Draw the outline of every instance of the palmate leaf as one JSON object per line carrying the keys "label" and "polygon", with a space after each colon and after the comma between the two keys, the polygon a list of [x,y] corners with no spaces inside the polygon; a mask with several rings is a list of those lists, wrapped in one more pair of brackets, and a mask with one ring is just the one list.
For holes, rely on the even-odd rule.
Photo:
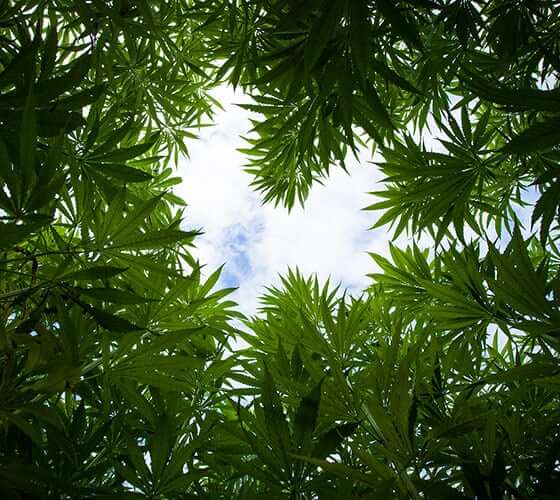
{"label": "palmate leaf", "polygon": [[367,80],[368,76],[370,53],[370,46],[369,33],[370,29],[368,4],[365,0],[357,0],[349,3],[350,19],[350,45],[352,53],[352,58],[358,74],[363,81]]}
{"label": "palmate leaf", "polygon": [[408,92],[415,93],[420,93],[418,89],[409,81],[395,71],[395,70],[388,66],[386,62],[377,59],[373,59],[369,61],[373,71],[377,73],[387,81]]}
{"label": "palmate leaf", "polygon": [[308,40],[305,47],[304,56],[304,67],[307,72],[311,71],[325,49],[329,40],[335,31],[337,26],[340,21],[341,8],[343,2],[326,2],[325,8],[320,18],[316,20],[311,29]]}
{"label": "palmate leaf", "polygon": [[379,477],[373,475],[364,473],[356,469],[340,463],[334,463],[324,460],[306,456],[294,454],[294,457],[318,466],[335,475],[361,482],[374,487],[382,487],[383,492],[383,487],[378,478]]}
{"label": "palmate leaf", "polygon": [[37,126],[35,112],[35,99],[31,89],[26,99],[23,111],[20,131],[19,135],[20,139],[20,149],[19,156],[22,180],[23,184],[31,183],[35,174],[35,161],[37,133]]}
{"label": "palmate leaf", "polygon": [[161,229],[148,232],[137,237],[129,239],[123,238],[126,241],[119,241],[107,247],[110,249],[137,250],[157,249],[169,245],[177,243],[191,243],[195,237],[202,233],[198,231],[184,231],[176,229]]}
{"label": "palmate leaf", "polygon": [[[489,217],[499,232],[514,212],[510,198],[514,174],[507,171],[504,165],[498,168],[496,157],[480,146],[492,140],[495,133],[488,125],[490,114],[488,110],[483,113],[475,127],[471,127],[469,109],[463,108],[461,112],[461,126],[452,114],[448,114],[448,124],[438,123],[450,140],[438,139],[447,152],[427,150],[414,142],[410,136],[406,135],[403,142],[396,142],[389,148],[384,149],[385,161],[379,164],[386,174],[387,190],[372,193],[386,199],[366,207],[366,210],[385,210],[374,227],[378,227],[390,223],[395,226],[395,237],[409,229],[417,233],[428,230],[438,245],[452,226],[460,241],[464,242],[466,225],[480,235],[481,229],[478,216]],[[491,200],[497,196],[505,200],[499,211]]]}
{"label": "palmate leaf", "polygon": [[307,455],[311,453],[311,444],[316,425],[319,412],[319,405],[321,397],[322,381],[313,388],[311,392],[303,397],[296,411],[294,418],[294,439],[298,452],[302,454]]}
{"label": "palmate leaf", "polygon": [[156,137],[144,143],[124,148],[120,148],[112,151],[101,153],[94,151],[89,155],[87,157],[88,160],[98,163],[107,163],[111,164],[130,160],[140,156],[151,149],[157,141],[157,137]]}
{"label": "palmate leaf", "polygon": [[342,424],[335,427],[327,432],[317,440],[317,442],[314,446],[312,455],[314,458],[325,459],[339,448],[345,439],[351,436],[355,431],[359,425],[358,423],[351,422],[346,424]]}
{"label": "palmate leaf", "polygon": [[529,364],[519,366],[515,366],[503,372],[496,373],[485,377],[482,383],[487,384],[505,384],[515,382],[531,381],[537,379],[545,379],[550,380],[550,377],[557,377],[560,372],[560,368],[557,363],[551,363],[534,362]]}
{"label": "palmate leaf", "polygon": [[[558,389],[558,281],[555,107],[560,7],[554,3],[398,1],[218,2],[94,2],[10,2],[0,8],[0,117],[2,137],[0,148],[0,317],[0,401],[0,490],[8,498],[202,498],[242,500],[248,498],[533,498],[556,494]],[[219,284],[219,270],[202,280],[199,263],[186,251],[198,232],[181,230],[180,198],[169,190],[181,180],[171,175],[179,153],[186,154],[192,128],[206,123],[217,103],[206,92],[222,78],[255,95],[253,129],[246,149],[248,167],[266,201],[303,204],[314,182],[323,182],[334,165],[348,166],[347,151],[375,146],[387,180],[379,198],[380,222],[394,223],[393,237],[408,228],[426,237],[422,244],[376,256],[375,283],[358,298],[293,270],[267,291],[257,316],[246,322]],[[533,204],[533,225],[541,225],[541,243],[515,228]],[[537,203],[525,188],[533,183],[543,195]],[[249,344],[238,350],[236,337]]]}
{"label": "palmate leaf", "polygon": [[[63,496],[121,498],[140,496],[128,490],[132,483],[153,490],[154,482],[133,473],[127,485],[115,470],[114,458],[100,448],[91,449],[82,431],[91,425],[98,432],[93,441],[99,445],[114,431],[113,451],[118,457],[126,435],[133,441],[149,433],[145,422],[133,411],[137,398],[117,392],[118,381],[110,375],[110,366],[130,335],[154,334],[138,328],[149,324],[157,334],[168,331],[163,322],[151,316],[156,303],[147,297],[164,297],[178,280],[188,281],[194,289],[196,277],[186,278],[179,243],[192,241],[197,232],[179,231],[179,221],[165,192],[174,181],[160,174],[159,158],[146,156],[155,146],[157,129],[164,128],[171,135],[193,118],[189,101],[205,84],[183,79],[181,107],[167,104],[151,114],[153,102],[137,107],[133,104],[144,91],[125,82],[132,69],[143,72],[142,84],[151,83],[151,95],[168,95],[169,102],[178,89],[157,91],[183,78],[169,69],[177,64],[178,45],[160,48],[172,39],[161,33],[156,37],[139,26],[135,8],[112,9],[102,2],[78,3],[61,12],[54,3],[41,10],[26,4],[26,16],[20,20],[20,5],[8,6],[1,12],[5,44],[0,69],[3,82],[0,119],[6,137],[2,158],[0,202],[8,211],[0,239],[7,266],[2,265],[2,296],[9,294],[1,303],[10,309],[8,331],[38,339],[18,344],[14,357],[19,368],[11,373],[22,382],[17,388],[18,412],[28,399],[38,396],[38,411],[49,409],[71,413],[74,402],[81,401],[71,445],[64,431],[52,431],[46,418],[37,422],[34,442],[14,423],[0,417],[8,430],[2,441],[1,461],[28,464],[38,488],[22,486],[29,479],[23,471],[24,481],[11,480],[12,472],[0,465],[3,491],[11,495]],[[221,356],[221,350],[213,346],[201,354],[184,337],[182,345],[168,341],[158,354],[149,354],[122,373],[140,393],[147,394],[149,386],[188,392],[208,386],[208,395],[217,393],[225,374],[193,383],[192,369]],[[170,324],[211,324],[216,336],[224,340],[229,314],[218,291],[201,307],[188,304],[188,295],[170,297],[166,320]],[[152,28],[176,25],[177,4],[157,9],[154,15],[164,24],[148,23]],[[156,486],[171,495],[199,478],[181,482],[172,473],[167,484]],[[182,431],[178,457],[182,469],[192,438]],[[135,52],[117,33],[136,25]],[[166,392],[162,398],[183,415],[188,405]],[[77,319],[68,323],[62,313],[78,300]],[[45,27],[46,42],[36,37],[30,48],[26,37],[35,35],[37,26]],[[192,64],[207,68],[204,62],[196,64],[196,39],[190,38]],[[176,351],[172,357],[164,349],[187,349],[194,354],[186,359]],[[146,270],[150,277],[150,287],[135,277]],[[86,32],[95,33],[92,44],[79,41]],[[212,410],[193,411],[201,423]],[[201,98],[198,94],[199,115],[209,110]],[[50,457],[41,465],[34,459],[44,452]],[[150,401],[162,400],[155,392],[147,396]],[[98,235],[109,236],[100,246]],[[127,184],[127,194],[122,193],[122,184]],[[120,194],[120,200],[105,204]],[[153,268],[162,279],[154,279]]]}
{"label": "palmate leaf", "polygon": [[375,118],[374,123],[391,130],[394,126],[389,115],[382,102],[375,88],[369,80],[363,87],[363,93],[365,101],[370,110],[368,114],[371,113]]}
{"label": "palmate leaf", "polygon": [[141,329],[140,327],[123,318],[111,313],[90,305],[84,308],[98,324],[107,330],[114,332],[129,332],[129,331]]}
{"label": "palmate leaf", "polygon": [[269,438],[274,447],[282,458],[284,467],[290,467],[287,452],[291,448],[290,435],[287,419],[282,408],[281,402],[278,396],[276,387],[274,381],[265,364],[265,371],[262,390],[262,398],[263,412],[268,433]]}
{"label": "palmate leaf", "polygon": [[94,266],[82,269],[80,270],[64,274],[59,278],[66,280],[77,280],[75,281],[86,280],[91,281],[101,279],[105,280],[122,273],[126,271],[127,268],[112,266]]}
{"label": "palmate leaf", "polygon": [[535,205],[531,219],[532,226],[535,226],[540,220],[540,239],[542,244],[544,245],[549,236],[551,227],[554,220],[559,214],[560,186],[560,182],[556,181],[546,188]]}
{"label": "palmate leaf", "polygon": [[388,0],[379,0],[377,3],[377,7],[383,16],[391,25],[392,30],[405,40],[409,44],[414,47],[420,49],[422,48],[422,42],[417,27],[406,18],[401,11],[398,6]]}
{"label": "palmate leaf", "polygon": [[540,151],[544,152],[560,144],[560,116],[554,116],[531,125],[520,133],[511,138],[502,149],[503,152],[510,153],[526,154]]}
{"label": "palmate leaf", "polygon": [[39,40],[35,39],[32,43],[27,43],[23,46],[21,48],[7,64],[3,64],[3,69],[0,75],[0,88],[3,88],[15,85],[22,73],[31,65],[33,60],[36,55]]}
{"label": "palmate leaf", "polygon": [[0,249],[4,250],[12,247],[44,227],[51,222],[51,218],[47,216],[42,217],[38,217],[24,224],[10,223],[0,223],[0,229],[2,236],[0,240]]}
{"label": "palmate leaf", "polygon": [[531,109],[548,112],[558,110],[560,110],[560,92],[557,90],[543,90],[527,88],[515,89],[502,85],[490,82],[471,68],[465,67],[463,69],[465,76],[463,83],[480,98],[483,98],[497,104],[503,105],[516,111],[521,111]]}
{"label": "palmate leaf", "polygon": [[97,172],[107,177],[124,181],[130,183],[134,183],[145,182],[154,178],[151,174],[139,169],[125,165],[119,164],[98,164],[91,161],[87,165],[86,169],[93,169]]}
{"label": "palmate leaf", "polygon": [[152,301],[153,299],[142,297],[132,292],[115,288],[80,288],[76,291],[84,295],[103,301],[120,304],[141,304]]}

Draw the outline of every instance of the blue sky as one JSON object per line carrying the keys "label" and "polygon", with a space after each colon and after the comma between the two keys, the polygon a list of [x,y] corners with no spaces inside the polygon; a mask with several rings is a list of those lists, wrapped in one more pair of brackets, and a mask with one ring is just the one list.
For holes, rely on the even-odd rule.
{"label": "blue sky", "polygon": [[[242,138],[250,130],[249,113],[234,104],[246,101],[246,97],[224,86],[216,90],[215,95],[225,108],[215,116],[215,126],[200,129],[200,140],[190,143],[190,157],[182,159],[178,169],[183,181],[176,191],[188,203],[185,223],[188,228],[203,228],[205,233],[197,239],[193,255],[206,265],[205,272],[208,276],[220,265],[225,264],[218,287],[239,287],[233,296],[245,314],[254,314],[258,307],[258,298],[267,286],[279,284],[279,275],[296,266],[305,274],[316,273],[322,282],[328,278],[358,295],[369,282],[368,274],[378,270],[368,252],[387,255],[391,233],[388,227],[369,230],[381,214],[360,210],[376,200],[368,192],[379,189],[381,175],[368,152],[364,151],[359,160],[348,158],[349,175],[339,168],[334,168],[324,185],[314,185],[304,208],[296,207],[290,212],[280,206],[262,205],[261,196],[250,187],[252,177],[243,171],[244,157],[237,149],[246,146]],[[530,233],[529,210],[520,209],[519,214]],[[430,148],[441,149],[441,145],[429,137],[424,137]],[[408,238],[402,237],[396,242],[400,246],[406,246]],[[419,245],[429,247],[430,241],[423,237]],[[493,240],[496,234],[489,230],[488,235]],[[472,232],[466,230],[467,240]]]}
{"label": "blue sky", "polygon": [[290,212],[281,206],[262,205],[260,195],[250,187],[251,176],[243,171],[244,156],[235,149],[244,146],[241,136],[250,130],[249,114],[233,103],[243,102],[245,97],[226,88],[219,88],[215,94],[226,109],[215,116],[215,127],[202,128],[199,140],[190,144],[190,157],[183,159],[179,167],[183,182],[176,191],[188,202],[185,222],[188,227],[202,227],[206,234],[197,239],[193,255],[207,265],[206,274],[225,263],[220,286],[240,287],[233,296],[244,313],[255,313],[264,287],[278,283],[278,275],[297,265],[305,274],[316,273],[322,281],[328,278],[355,292],[361,291],[369,283],[365,273],[374,271],[375,266],[367,251],[385,252],[388,237],[386,230],[368,231],[378,216],[360,209],[372,203],[373,199],[367,192],[373,190],[381,177],[366,151],[360,161],[349,160],[349,176],[341,169],[334,169],[324,186],[315,185],[304,209],[297,207]]}

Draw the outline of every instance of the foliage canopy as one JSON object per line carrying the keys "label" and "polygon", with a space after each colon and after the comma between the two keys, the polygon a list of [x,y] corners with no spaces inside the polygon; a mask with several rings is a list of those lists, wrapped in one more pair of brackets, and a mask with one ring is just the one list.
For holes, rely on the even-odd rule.
{"label": "foliage canopy", "polygon": [[[557,1],[390,0],[113,0],[5,0],[0,6],[0,487],[2,498],[291,499],[493,499],[554,498],[560,488],[559,237],[560,177],[560,6]],[[266,202],[303,205],[311,187],[361,148],[370,148],[385,178],[368,209],[377,212],[376,226],[389,225],[393,238],[407,233],[413,241],[406,249],[391,244],[388,256],[373,255],[371,285],[358,299],[292,270],[262,298],[262,310],[254,318],[244,318],[229,299],[230,289],[216,289],[220,270],[206,275],[189,251],[199,232],[183,230],[184,201],[173,194],[173,165],[195,137],[193,130],[211,123],[215,102],[208,90],[225,82],[242,88],[253,97],[254,127],[246,142],[247,168]]]}

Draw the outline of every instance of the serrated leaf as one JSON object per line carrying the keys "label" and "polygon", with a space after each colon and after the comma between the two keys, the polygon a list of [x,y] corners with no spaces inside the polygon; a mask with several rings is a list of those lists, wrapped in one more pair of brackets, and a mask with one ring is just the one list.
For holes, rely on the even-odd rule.
{"label": "serrated leaf", "polygon": [[87,163],[88,168],[92,169],[107,177],[117,179],[131,183],[137,183],[149,181],[154,178],[152,175],[142,170],[122,164],[98,164],[92,161]]}
{"label": "serrated leaf", "polygon": [[174,229],[164,229],[160,230],[154,230],[127,241],[117,243],[110,246],[111,249],[132,249],[136,250],[143,249],[155,249],[168,247],[178,243],[190,243],[194,238],[202,233],[198,231],[185,231]]}
{"label": "serrated leaf", "polygon": [[119,240],[125,240],[132,233],[139,228],[142,222],[150,216],[165,195],[163,194],[152,198],[140,204],[122,221],[121,225],[116,228],[115,232],[118,236]]}
{"label": "serrated leaf", "polygon": [[144,297],[142,297],[132,292],[125,290],[114,288],[79,288],[77,289],[81,294],[103,301],[119,304],[142,304],[155,300]]}
{"label": "serrated leaf", "polygon": [[340,14],[341,2],[326,2],[325,9],[320,18],[315,20],[311,29],[304,51],[304,65],[306,72],[311,71],[325,49],[329,40],[335,32],[340,19]]}
{"label": "serrated leaf", "polygon": [[369,34],[370,26],[368,5],[367,0],[351,0],[349,4],[350,16],[350,45],[353,59],[357,74],[360,76],[362,82],[365,84],[368,78],[368,73],[370,66],[369,62],[371,55],[371,49],[369,41]]}
{"label": "serrated leaf", "polygon": [[397,5],[391,0],[376,0],[376,5],[381,13],[387,20],[390,24],[394,32],[402,37],[402,39],[410,45],[418,49],[422,49],[422,42],[417,27],[408,20],[401,12]]}
{"label": "serrated leaf", "polygon": [[356,481],[373,486],[379,486],[379,481],[376,476],[368,474],[356,469],[341,463],[334,463],[319,459],[303,455],[293,454],[293,457],[318,466],[328,472],[345,479],[350,478]]}
{"label": "serrated leaf", "polygon": [[313,457],[323,459],[335,452],[344,440],[352,435],[359,425],[358,423],[352,422],[344,424],[338,425],[321,436],[313,448],[312,455]]}
{"label": "serrated leaf", "polygon": [[85,280],[87,281],[101,279],[105,280],[125,272],[128,268],[119,267],[113,266],[102,265],[98,266],[95,266],[65,274],[59,277],[59,279],[80,281]]}
{"label": "serrated leaf", "polygon": [[301,400],[296,412],[294,420],[294,438],[299,450],[305,454],[311,453],[311,444],[319,412],[319,406],[321,397],[322,381],[321,382],[314,387],[309,394],[305,395]]}
{"label": "serrated leaf", "polygon": [[545,151],[560,144],[560,115],[543,120],[532,125],[519,134],[514,137],[500,150],[507,153],[517,153],[521,154],[530,153],[538,151]]}
{"label": "serrated leaf", "polygon": [[58,35],[56,26],[52,25],[49,29],[41,56],[41,63],[40,80],[44,80],[51,75],[55,65],[56,59],[56,53],[58,45]]}
{"label": "serrated leaf", "polygon": [[37,127],[35,111],[35,101],[34,94],[30,91],[25,102],[19,134],[20,136],[20,166],[23,184],[27,185],[35,174],[35,162],[37,135]]}
{"label": "serrated leaf", "polygon": [[34,233],[38,231],[46,225],[52,220],[50,217],[42,217],[37,220],[22,224],[8,223],[0,223],[0,249],[7,249],[20,242]]}
{"label": "serrated leaf", "polygon": [[113,164],[133,159],[144,154],[152,148],[157,140],[157,137],[144,143],[133,146],[118,149],[100,154],[95,151],[90,155],[87,158],[93,162]]}
{"label": "serrated leaf", "polygon": [[120,333],[141,329],[140,327],[123,318],[111,313],[89,305],[86,309],[87,311],[98,324],[107,330]]}

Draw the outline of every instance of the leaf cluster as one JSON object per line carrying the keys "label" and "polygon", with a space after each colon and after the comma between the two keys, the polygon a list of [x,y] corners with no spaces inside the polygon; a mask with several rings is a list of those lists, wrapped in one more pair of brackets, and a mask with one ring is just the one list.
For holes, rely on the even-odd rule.
{"label": "leaf cluster", "polygon": [[[340,0],[58,1],[10,0],[0,5],[0,426],[0,492],[3,498],[289,499],[446,498],[489,499],[554,498],[559,488],[559,225],[559,5],[555,1],[429,0]],[[314,182],[323,182],[335,163],[346,169],[347,157],[369,147],[386,179],[369,209],[379,213],[376,226],[391,225],[393,238],[409,233],[416,239],[405,249],[391,243],[388,256],[373,255],[372,285],[358,298],[293,269],[263,296],[260,314],[247,320],[237,312],[227,289],[216,289],[221,269],[208,275],[190,251],[199,232],[184,225],[184,201],[174,194],[173,162],[188,152],[184,141],[212,115],[211,87],[224,80],[253,94],[254,129],[247,138],[248,169],[266,201],[303,204]]]}

